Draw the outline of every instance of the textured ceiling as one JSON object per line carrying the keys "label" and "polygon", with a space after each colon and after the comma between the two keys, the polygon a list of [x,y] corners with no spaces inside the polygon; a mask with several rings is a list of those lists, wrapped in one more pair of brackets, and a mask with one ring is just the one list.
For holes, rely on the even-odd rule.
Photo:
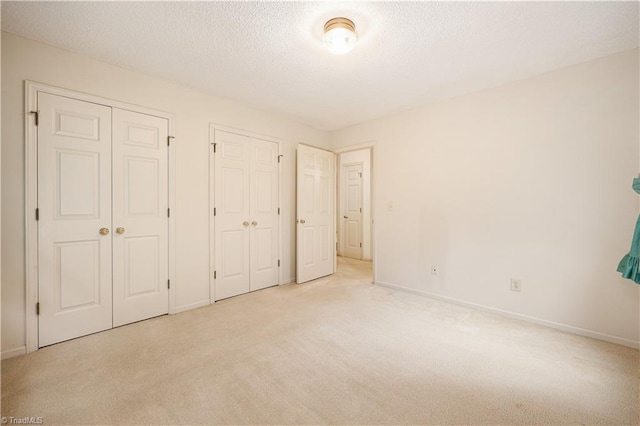
{"label": "textured ceiling", "polygon": [[[639,43],[638,2],[227,2],[2,2],[2,30],[105,61],[119,66],[183,84],[214,95],[236,100],[258,108],[287,114],[320,129],[336,129],[434,101],[505,83],[636,47]],[[354,50],[345,56],[334,56],[324,50],[321,43],[323,24],[334,16],[346,16],[355,22],[360,39]]]}

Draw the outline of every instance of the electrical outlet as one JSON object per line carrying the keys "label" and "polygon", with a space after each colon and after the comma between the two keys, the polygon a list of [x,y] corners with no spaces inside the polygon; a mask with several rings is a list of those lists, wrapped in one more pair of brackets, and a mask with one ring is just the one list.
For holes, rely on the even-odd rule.
{"label": "electrical outlet", "polygon": [[522,291],[522,281],[519,279],[517,279],[511,278],[511,291],[520,292]]}
{"label": "electrical outlet", "polygon": [[431,268],[431,274],[434,275],[438,275],[439,271],[439,269],[437,265],[432,265]]}

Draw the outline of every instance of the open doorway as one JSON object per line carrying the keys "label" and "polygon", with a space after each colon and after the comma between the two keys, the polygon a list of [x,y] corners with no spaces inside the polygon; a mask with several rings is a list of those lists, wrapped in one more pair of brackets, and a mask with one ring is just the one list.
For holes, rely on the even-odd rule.
{"label": "open doorway", "polygon": [[337,165],[337,219],[337,239],[338,269],[357,267],[358,270],[368,270],[372,272],[373,249],[372,214],[372,146],[354,150],[338,152]]}

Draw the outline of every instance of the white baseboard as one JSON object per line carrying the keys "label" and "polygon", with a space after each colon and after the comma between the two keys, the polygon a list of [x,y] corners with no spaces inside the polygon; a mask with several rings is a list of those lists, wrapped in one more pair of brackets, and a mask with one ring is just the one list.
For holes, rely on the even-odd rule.
{"label": "white baseboard", "polygon": [[182,312],[194,309],[205,306],[208,306],[211,302],[208,300],[205,300],[201,301],[178,307],[176,307],[172,314],[176,314]]}
{"label": "white baseboard", "polygon": [[280,284],[282,285],[289,284],[294,282],[294,278],[290,277],[289,278],[283,279],[282,283]]}
{"label": "white baseboard", "polygon": [[20,347],[4,351],[2,351],[0,356],[2,360],[6,359],[25,354],[26,352],[26,346],[22,346]]}
{"label": "white baseboard", "polygon": [[539,318],[500,309],[488,306],[465,301],[420,290],[401,286],[377,280],[374,284],[418,295],[484,311],[515,319],[521,320],[532,323],[575,334],[613,343],[629,347],[636,349],[640,349],[640,341],[636,341],[595,331],[555,322]]}

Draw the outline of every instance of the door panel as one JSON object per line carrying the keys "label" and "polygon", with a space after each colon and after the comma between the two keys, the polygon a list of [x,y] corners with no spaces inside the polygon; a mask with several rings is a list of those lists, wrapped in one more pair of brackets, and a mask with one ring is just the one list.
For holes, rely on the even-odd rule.
{"label": "door panel", "polygon": [[255,267],[256,271],[263,271],[273,269],[275,256],[274,257],[273,244],[275,237],[271,229],[256,229],[253,234],[252,243],[256,246]]}
{"label": "door panel", "polygon": [[335,157],[333,153],[301,144],[298,146],[297,169],[297,273],[296,282],[301,283],[334,273],[335,245],[334,200],[334,187],[335,183],[334,170]]}
{"label": "door panel", "polygon": [[250,153],[250,213],[251,219],[250,242],[250,256],[251,260],[250,277],[250,290],[254,291],[278,284],[278,238],[279,232],[278,209],[278,191],[279,187],[278,176],[278,147],[277,143],[251,138]]}
{"label": "door panel", "polygon": [[214,256],[216,273],[214,291],[214,300],[220,300],[250,291],[250,263],[249,240],[250,236],[249,193],[249,159],[250,138],[243,136],[216,130],[214,136],[216,145],[215,166],[215,190],[214,194],[216,210],[214,237]]}
{"label": "door panel", "polygon": [[362,163],[344,164],[341,172],[342,188],[342,220],[343,256],[351,258],[362,259],[362,171],[363,167]]}
{"label": "door panel", "polygon": [[[221,247],[224,249],[221,253],[222,262],[221,263],[221,279],[230,279],[234,277],[246,278],[246,266],[245,255],[247,251],[245,247],[246,233],[244,230],[230,230],[221,232]],[[248,291],[248,286],[245,287],[243,282],[242,292]]]}
{"label": "door panel", "polygon": [[56,154],[58,177],[56,184],[56,188],[58,196],[56,213],[56,219],[70,219],[99,218],[100,191],[99,187],[100,181],[100,154],[62,150],[57,150]]}
{"label": "door panel", "polygon": [[326,225],[319,225],[318,228],[319,238],[320,242],[319,246],[319,250],[317,254],[317,258],[319,259],[320,263],[332,260],[331,259],[331,255],[333,251],[331,250],[332,244],[330,244],[331,240],[331,234],[330,227]]}
{"label": "door panel", "polygon": [[[54,272],[54,290],[56,294],[56,304],[59,312],[69,311],[90,306],[100,305],[100,284],[99,269],[95,268],[100,264],[100,249],[98,241],[80,241],[76,242],[58,243],[54,244],[55,249]],[[78,265],[85,265],[80,269]]]}
{"label": "door panel", "polygon": [[38,96],[38,108],[40,112],[40,122],[37,130],[38,144],[38,206],[40,214],[38,225],[38,298],[40,305],[38,346],[40,347],[111,328],[112,322],[111,266],[112,258],[111,235],[100,235],[100,228],[111,229],[111,108],[40,92]]}
{"label": "door panel", "polygon": [[161,165],[159,159],[155,158],[145,158],[126,156],[123,158],[124,164],[124,211],[127,217],[132,217],[141,216],[158,218],[159,214],[161,191],[165,185],[159,185],[159,181]]}
{"label": "door panel", "polygon": [[118,326],[168,313],[168,148],[166,143],[168,134],[168,120],[149,115],[113,108],[113,272],[113,325]]}
{"label": "door panel", "polygon": [[125,299],[129,299],[138,296],[150,294],[156,294],[160,292],[160,280],[158,276],[159,268],[158,261],[160,256],[159,249],[159,240],[158,236],[130,237],[125,239],[124,252],[124,277]]}

